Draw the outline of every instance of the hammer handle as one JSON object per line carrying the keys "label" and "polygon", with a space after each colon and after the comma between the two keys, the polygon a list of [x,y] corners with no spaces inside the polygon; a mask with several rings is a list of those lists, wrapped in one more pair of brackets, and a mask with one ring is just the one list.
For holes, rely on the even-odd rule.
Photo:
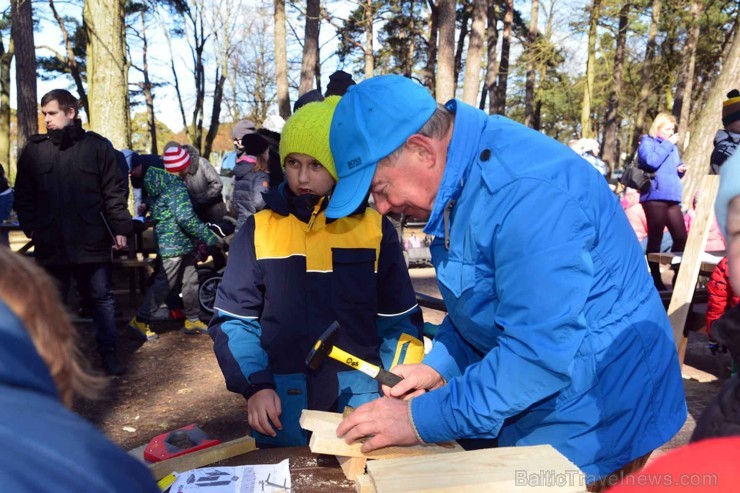
{"label": "hammer handle", "polygon": [[377,376],[375,377],[380,383],[389,387],[392,387],[399,383],[403,378],[395,374],[385,370],[381,368]]}

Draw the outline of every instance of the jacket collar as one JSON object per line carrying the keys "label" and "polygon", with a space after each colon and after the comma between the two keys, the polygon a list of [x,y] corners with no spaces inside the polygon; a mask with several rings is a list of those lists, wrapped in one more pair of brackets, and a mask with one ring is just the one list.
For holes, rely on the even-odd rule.
{"label": "jacket collar", "polygon": [[[308,223],[314,213],[314,209],[323,196],[311,195],[296,196],[288,187],[287,181],[283,181],[277,188],[271,189],[264,195],[265,203],[269,209],[283,216],[287,216],[292,214],[302,221]],[[367,207],[367,199],[351,214],[352,215],[364,213]],[[328,205],[331,194],[329,194],[321,204],[319,212],[323,212]],[[326,218],[327,225],[337,219]]]}
{"label": "jacket collar", "polygon": [[446,108],[455,115],[452,138],[448,147],[445,169],[435,200],[431,214],[424,229],[425,233],[438,237],[445,237],[445,211],[452,208],[460,195],[468,176],[478,150],[482,131],[485,126],[487,116],[484,112],[462,102],[454,99],[446,103]]}
{"label": "jacket collar", "polygon": [[63,149],[71,147],[75,141],[81,140],[85,134],[85,131],[82,127],[80,119],[74,119],[71,124],[60,130],[48,130],[49,139],[57,146],[59,146]]}

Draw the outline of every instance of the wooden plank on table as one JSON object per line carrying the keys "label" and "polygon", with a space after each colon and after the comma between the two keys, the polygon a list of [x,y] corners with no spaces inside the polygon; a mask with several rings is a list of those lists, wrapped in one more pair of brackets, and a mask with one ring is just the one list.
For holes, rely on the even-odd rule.
{"label": "wooden plank on table", "polygon": [[418,492],[539,492],[580,493],[586,491],[585,477],[578,467],[549,445],[505,447],[461,452],[442,456],[431,456],[373,461],[367,463],[368,474],[378,493],[401,492],[413,491]]}
{"label": "wooden plank on table", "polygon": [[211,447],[160,462],[152,463],[149,468],[156,481],[173,472],[182,472],[207,465],[252,451],[257,449],[255,441],[252,437],[246,436]]}
{"label": "wooden plank on table", "polygon": [[312,452],[339,456],[379,459],[457,452],[464,450],[455,442],[450,442],[446,444],[427,444],[411,446],[402,446],[388,447],[365,454],[360,451],[362,443],[358,442],[346,444],[344,439],[336,437],[336,429],[342,419],[342,415],[338,413],[304,410],[300,419],[300,423],[303,428],[313,432],[309,445]]}
{"label": "wooden plank on table", "polygon": [[701,259],[708,235],[716,196],[719,184],[719,175],[705,175],[700,186],[701,191],[695,211],[695,215],[682,257],[681,265],[668,309],[668,315],[672,328],[680,363],[683,364],[685,353],[684,337],[683,333],[691,301],[693,297],[701,264]]}
{"label": "wooden plank on table", "polygon": [[366,458],[336,456],[337,459],[341,468],[344,473],[346,478],[351,481],[356,481],[358,477],[365,474],[365,468],[367,460]]}
{"label": "wooden plank on table", "polygon": [[682,375],[683,379],[689,380],[693,380],[701,383],[705,383],[717,381],[718,379],[716,376],[703,371],[685,364],[682,367]]}
{"label": "wooden plank on table", "polygon": [[365,474],[358,477],[355,483],[357,493],[377,493],[371,479],[367,474]]}

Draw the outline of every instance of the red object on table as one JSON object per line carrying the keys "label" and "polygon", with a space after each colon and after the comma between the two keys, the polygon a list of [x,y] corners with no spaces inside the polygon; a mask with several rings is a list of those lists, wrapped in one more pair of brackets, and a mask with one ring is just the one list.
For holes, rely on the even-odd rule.
{"label": "red object on table", "polygon": [[207,448],[220,444],[220,440],[215,440],[209,439],[203,430],[199,428],[197,424],[191,424],[179,429],[156,436],[150,442],[144,452],[144,459],[151,462],[157,462],[180,456],[189,453]]}

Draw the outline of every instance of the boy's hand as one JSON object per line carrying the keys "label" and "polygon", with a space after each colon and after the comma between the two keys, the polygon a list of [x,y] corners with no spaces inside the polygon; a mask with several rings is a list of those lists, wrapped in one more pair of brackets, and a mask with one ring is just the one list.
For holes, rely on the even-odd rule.
{"label": "boy's hand", "polygon": [[280,398],[274,390],[270,389],[264,389],[257,392],[249,398],[247,402],[248,422],[251,428],[266,436],[276,437],[276,433],[270,421],[278,431],[283,429],[278,417],[282,414]]}

